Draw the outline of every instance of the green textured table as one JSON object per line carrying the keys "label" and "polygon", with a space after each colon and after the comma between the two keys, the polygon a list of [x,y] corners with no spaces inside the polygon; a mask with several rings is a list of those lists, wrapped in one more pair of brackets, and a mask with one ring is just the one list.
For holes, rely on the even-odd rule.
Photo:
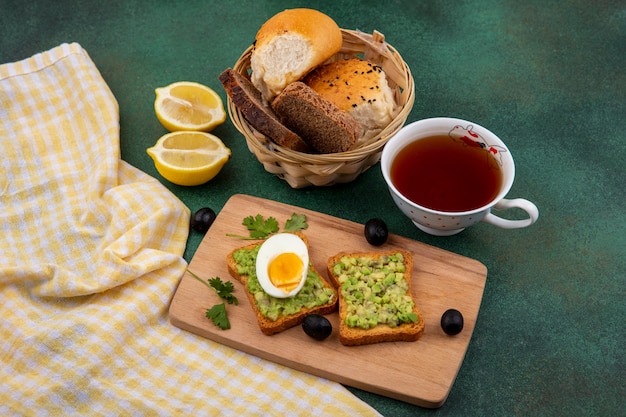
{"label": "green textured table", "polygon": [[[16,61],[65,42],[78,41],[89,53],[120,104],[122,157],[127,161],[161,180],[145,150],[165,132],[153,113],[154,88],[182,79],[205,83],[226,97],[216,77],[250,45],[260,24],[280,10],[304,5],[326,12],[343,28],[383,32],[409,65],[415,78],[416,100],[408,122],[441,115],[469,119],[492,130],[506,142],[517,163],[517,178],[509,196],[529,198],[539,206],[540,220],[531,228],[506,231],[481,223],[453,237],[437,238],[423,234],[399,213],[388,195],[377,164],[349,185],[292,190],[287,183],[265,172],[229,120],[214,131],[233,150],[233,157],[216,179],[203,186],[186,188],[162,182],[193,210],[207,205],[219,211],[232,194],[244,193],[296,205],[362,223],[374,216],[384,217],[392,232],[482,261],[489,270],[481,311],[467,355],[448,399],[442,408],[432,411],[354,389],[354,393],[388,416],[441,415],[625,415],[625,320],[626,190],[626,3],[622,1],[526,1],[496,0],[474,1],[343,1],[339,2],[253,1],[226,2],[204,1],[49,2],[0,0],[0,63]],[[192,232],[184,258],[191,260],[202,236]]]}

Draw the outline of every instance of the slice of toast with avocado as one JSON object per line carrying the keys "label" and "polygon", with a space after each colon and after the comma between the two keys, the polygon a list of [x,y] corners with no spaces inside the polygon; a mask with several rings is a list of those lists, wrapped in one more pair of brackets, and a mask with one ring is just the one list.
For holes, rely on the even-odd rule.
{"label": "slice of toast with avocado", "polygon": [[355,253],[341,252],[328,259],[327,265],[329,276],[334,282],[338,290],[340,323],[339,338],[343,345],[352,346],[395,341],[415,341],[423,334],[425,326],[423,317],[411,294],[411,274],[413,267],[413,258],[411,253],[403,250]]}
{"label": "slice of toast with avocado", "polygon": [[[337,292],[331,284],[318,273],[311,263],[309,263],[306,282],[301,290],[293,297],[283,298],[272,297],[264,291],[260,285],[256,275],[256,258],[263,241],[259,241],[246,246],[236,248],[227,255],[227,265],[230,275],[244,285],[245,292],[255,313],[259,327],[263,334],[268,335],[276,334],[301,323],[308,314],[329,314],[336,310],[338,301]],[[302,232],[296,233],[305,243],[308,248],[308,241]]]}

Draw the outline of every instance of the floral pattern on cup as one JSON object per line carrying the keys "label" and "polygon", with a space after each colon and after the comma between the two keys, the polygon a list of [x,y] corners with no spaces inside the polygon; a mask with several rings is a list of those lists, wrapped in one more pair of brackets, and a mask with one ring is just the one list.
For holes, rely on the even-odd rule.
{"label": "floral pattern on cup", "polygon": [[[527,227],[538,219],[538,209],[532,202],[519,198],[510,200],[504,198],[513,184],[515,169],[513,159],[505,144],[495,135],[487,129],[465,120],[444,117],[420,120],[405,126],[386,144],[381,156],[381,169],[394,203],[418,228],[432,235],[445,236],[453,235],[480,221],[507,229]],[[495,157],[487,160],[495,160],[501,167],[503,181],[497,196],[485,206],[465,212],[446,212],[434,210],[418,205],[401,194],[396,188],[391,180],[390,172],[392,163],[397,154],[409,143],[429,136],[441,134],[450,136],[454,140],[461,141],[467,146],[481,148]],[[526,212],[529,218],[520,220],[510,220],[499,217],[491,213],[492,208],[500,209],[519,208]]]}
{"label": "floral pattern on cup", "polygon": [[474,126],[470,124],[465,127],[461,125],[456,125],[447,133],[453,140],[464,143],[467,146],[480,148],[491,154],[494,158],[486,158],[490,165],[494,159],[502,167],[502,152],[508,152],[507,149],[502,146],[488,144],[484,138],[473,130]]}

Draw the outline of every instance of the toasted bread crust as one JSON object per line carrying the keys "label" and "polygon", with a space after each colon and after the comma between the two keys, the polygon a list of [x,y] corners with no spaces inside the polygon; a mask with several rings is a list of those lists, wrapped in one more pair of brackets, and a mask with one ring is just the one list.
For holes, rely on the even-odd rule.
{"label": "toasted bread crust", "polygon": [[416,341],[423,334],[425,327],[424,320],[415,301],[413,311],[418,315],[418,321],[414,323],[404,323],[396,327],[391,327],[385,324],[380,324],[373,328],[367,329],[348,327],[345,323],[345,319],[347,315],[347,308],[346,303],[341,293],[338,277],[333,274],[333,267],[343,256],[354,257],[365,257],[378,258],[385,255],[392,255],[400,252],[404,257],[405,271],[405,276],[408,283],[407,295],[411,295],[411,272],[413,268],[413,258],[411,253],[403,250],[391,250],[389,251],[367,252],[357,253],[341,252],[329,258],[327,265],[329,277],[338,290],[339,302],[339,314],[340,318],[339,339],[342,344],[348,346],[355,346],[385,342],[406,341]]}
{"label": "toasted bread crust", "polygon": [[[300,324],[308,314],[328,314],[333,312],[337,309],[338,300],[337,296],[333,297],[330,303],[324,305],[311,308],[303,308],[297,313],[286,316],[282,315],[274,322],[262,315],[258,308],[254,295],[248,291],[247,284],[248,276],[238,274],[237,269],[237,263],[234,258],[234,253],[239,250],[243,249],[250,250],[261,244],[263,242],[256,242],[245,246],[236,248],[228,254],[226,259],[228,271],[231,276],[243,284],[246,293],[257,319],[259,327],[262,333],[266,335],[273,335]],[[310,264],[309,269],[320,277],[325,287],[334,289],[332,285]],[[308,242],[305,235],[301,233],[296,233],[306,243],[308,248]]]}

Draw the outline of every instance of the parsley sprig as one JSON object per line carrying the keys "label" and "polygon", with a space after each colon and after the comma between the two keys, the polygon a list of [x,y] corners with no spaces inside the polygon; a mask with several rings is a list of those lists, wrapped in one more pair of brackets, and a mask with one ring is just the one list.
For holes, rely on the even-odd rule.
{"label": "parsley sprig", "polygon": [[[232,293],[234,289],[233,283],[229,281],[223,282],[220,277],[214,277],[206,281],[202,279],[190,270],[187,269],[190,275],[208,287],[216,291],[219,297],[226,301],[229,304],[233,304],[238,305],[238,299]],[[227,315],[225,302],[215,305],[206,311],[206,317],[223,330],[230,329],[231,325]]]}
{"label": "parsley sprig", "polygon": [[231,293],[234,291],[234,287],[231,281],[223,282],[219,277],[215,277],[208,280],[210,286],[214,288],[220,298],[224,299],[229,304],[233,304],[238,305],[238,299]]}
{"label": "parsley sprig", "polygon": [[208,320],[209,318],[212,322],[222,330],[226,330],[231,328],[230,322],[227,315],[225,303],[214,305],[211,309],[207,309],[205,314]]}
{"label": "parsley sprig", "polygon": [[[245,236],[234,234],[228,234],[226,236],[249,240],[256,240],[263,239],[279,231],[279,224],[275,217],[268,217],[266,220],[260,213],[255,216],[249,216],[245,217],[242,223],[250,231],[249,236]],[[308,228],[308,226],[305,215],[293,213],[290,218],[286,220],[283,231],[288,232],[296,232]]]}

